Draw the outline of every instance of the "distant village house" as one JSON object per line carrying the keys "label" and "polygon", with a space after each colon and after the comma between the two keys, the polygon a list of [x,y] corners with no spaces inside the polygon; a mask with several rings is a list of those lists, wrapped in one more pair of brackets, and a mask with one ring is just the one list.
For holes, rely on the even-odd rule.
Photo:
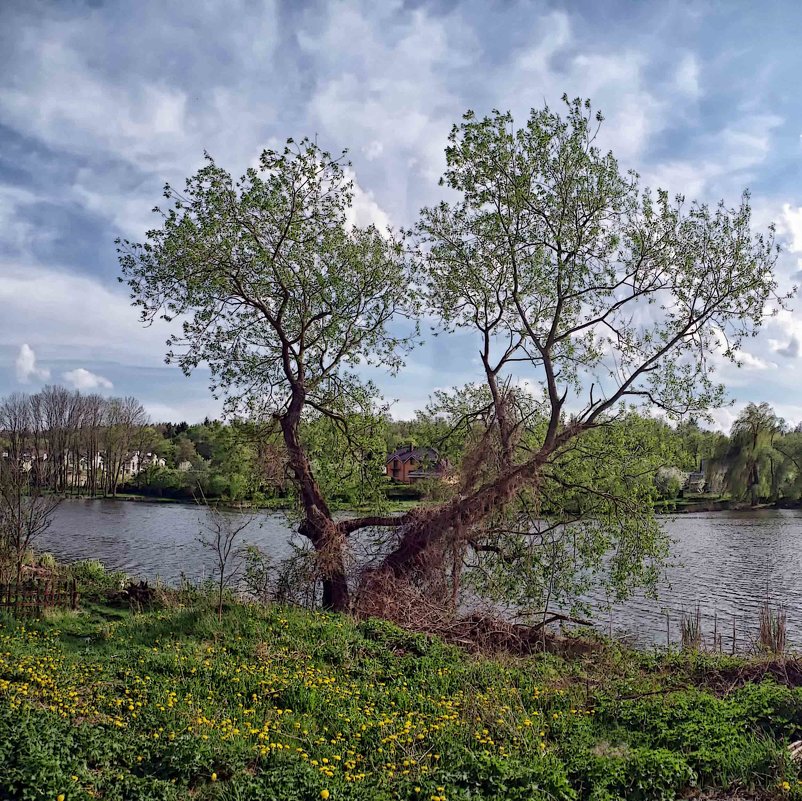
{"label": "distant village house", "polygon": [[399,483],[413,483],[419,480],[429,478],[441,478],[445,472],[446,464],[440,457],[435,449],[428,447],[416,447],[412,445],[406,445],[398,448],[388,455],[386,463],[386,474],[392,480]]}

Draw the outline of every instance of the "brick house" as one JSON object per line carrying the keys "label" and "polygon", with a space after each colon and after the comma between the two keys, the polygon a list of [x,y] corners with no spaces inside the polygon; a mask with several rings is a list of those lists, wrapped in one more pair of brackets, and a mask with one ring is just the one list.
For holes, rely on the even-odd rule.
{"label": "brick house", "polygon": [[412,445],[406,445],[398,448],[388,455],[386,462],[386,474],[392,481],[407,484],[425,478],[440,478],[445,470],[445,462],[441,460],[437,451],[429,447],[416,447]]}

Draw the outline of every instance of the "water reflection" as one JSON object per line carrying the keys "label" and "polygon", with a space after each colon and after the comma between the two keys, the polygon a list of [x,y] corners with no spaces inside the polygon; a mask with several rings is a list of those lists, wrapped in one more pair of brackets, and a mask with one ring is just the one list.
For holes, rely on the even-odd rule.
{"label": "water reflection", "polygon": [[[98,559],[111,569],[122,570],[136,576],[152,580],[158,578],[169,584],[176,584],[182,575],[195,582],[209,575],[211,562],[210,555],[198,541],[209,513],[203,506],[143,503],[118,501],[67,500],[58,507],[53,525],[40,542],[40,548],[51,551],[61,560]],[[282,516],[274,513],[258,512],[243,533],[242,541],[257,545],[277,559],[289,555],[292,533]]]}

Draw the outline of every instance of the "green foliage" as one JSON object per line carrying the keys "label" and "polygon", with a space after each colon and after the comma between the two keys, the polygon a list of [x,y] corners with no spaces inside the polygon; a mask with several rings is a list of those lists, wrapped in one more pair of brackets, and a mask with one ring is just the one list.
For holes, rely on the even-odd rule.
{"label": "green foliage", "polygon": [[[129,615],[104,610],[98,618],[85,613],[25,624],[0,616],[0,750],[4,797],[12,801],[43,798],[181,799],[321,798],[323,789],[336,801],[525,799],[664,801],[690,791],[739,786],[775,791],[784,781],[797,788],[797,769],[785,757],[785,742],[800,735],[802,694],[771,682],[748,684],[724,697],[704,688],[704,673],[745,667],[738,661],[695,656],[602,652],[591,663],[566,662],[550,655],[528,660],[470,658],[455,647],[379,620],[354,621],[338,616],[277,607],[267,609],[230,605],[221,622],[203,607]],[[696,676],[697,688],[671,692],[668,685]],[[96,564],[81,569],[100,581]]]}
{"label": "green foliage", "polygon": [[727,470],[726,479],[728,488],[733,495],[740,499],[750,498],[753,505],[763,498],[777,499],[782,479],[779,468],[785,460],[783,455],[775,449],[775,441],[784,428],[784,422],[778,418],[768,403],[755,404],[749,403],[733,424],[732,433],[727,454]]}
{"label": "green foliage", "polygon": [[387,430],[387,418],[373,412],[372,392],[359,393],[351,409],[341,409],[339,420],[319,414],[309,416],[302,428],[302,438],[314,470],[317,481],[326,497],[344,506],[382,512],[386,510],[387,503],[385,471]]}
{"label": "green foliage", "polygon": [[181,334],[172,338],[173,348],[168,356],[189,373],[202,361],[209,363],[215,387],[227,393],[229,409],[239,408],[268,419],[271,414],[285,412],[293,387],[302,382],[305,404],[330,411],[345,403],[361,385],[352,369],[361,361],[397,369],[410,338],[389,325],[398,314],[413,310],[415,293],[401,241],[372,227],[349,226],[348,216],[353,200],[353,186],[344,169],[344,156],[334,157],[306,138],[297,143],[289,139],[282,151],[264,150],[257,165],[236,181],[207,154],[207,164],[188,180],[180,193],[167,186],[164,194],[169,203],[158,228],[148,232],[147,243],[119,242],[120,263],[134,300],[146,320],[161,315],[170,320],[186,314]]}
{"label": "green foliage", "polygon": [[782,750],[776,747],[773,737],[782,741],[798,728],[799,715],[802,711],[802,696],[769,682],[748,684],[725,699],[696,690],[678,692],[665,699],[645,698],[636,702],[615,703],[603,702],[597,714],[630,733],[631,742],[681,752],[696,776],[704,783],[722,784],[736,779],[750,783],[769,782],[782,765]]}
{"label": "green foliage", "polygon": [[673,801],[683,790],[696,785],[696,776],[681,754],[663,748],[631,747],[625,745],[613,746],[602,742],[589,751],[583,751],[572,759],[574,776],[581,787],[587,788],[589,801],[611,801],[615,799],[632,799],[636,801]]}
{"label": "green foliage", "polygon": [[486,551],[476,552],[466,578],[482,595],[500,602],[511,602],[517,610],[544,615],[549,606],[582,610],[581,597],[592,586],[604,588],[611,598],[624,598],[637,586],[653,588],[658,576],[658,565],[667,553],[668,541],[653,512],[657,495],[653,479],[658,467],[674,456],[676,443],[665,435],[665,425],[624,409],[620,415],[576,438],[571,446],[549,464],[536,493],[521,493],[518,501],[480,540]]}
{"label": "green foliage", "polygon": [[654,477],[655,486],[661,498],[671,500],[677,497],[684,484],[685,476],[684,472],[675,467],[660,467]]}
{"label": "green foliage", "polygon": [[[443,183],[460,195],[458,201],[423,210],[418,232],[429,247],[426,273],[429,302],[447,330],[466,329],[475,332],[488,368],[503,369],[511,359],[529,362],[552,408],[562,408],[548,374],[586,410],[580,417],[591,417],[629,398],[663,408],[672,417],[704,412],[723,401],[723,387],[715,383],[706,354],[717,350],[735,362],[742,339],[761,325],[767,303],[781,303],[772,269],[777,251],[772,232],[753,235],[748,193],[734,210],[721,203],[715,208],[641,188],[636,174],[622,172],[612,153],[602,153],[594,142],[603,118],[586,100],[564,98],[563,114],[546,107],[532,110],[527,120],[517,126],[512,114],[496,111],[482,118],[470,110],[450,133]],[[589,382],[594,383],[598,394],[588,403]]]}
{"label": "green foliage", "polygon": [[81,598],[85,600],[105,601],[109,595],[118,592],[124,588],[128,579],[128,575],[121,571],[108,571],[101,561],[95,560],[83,560],[72,563],[68,569],[70,576],[76,579],[78,593]]}
{"label": "green foliage", "polygon": [[561,801],[577,801],[577,793],[571,786],[562,763],[551,754],[532,759],[503,759],[481,754],[470,754],[458,771],[443,770],[441,777],[443,782],[454,788],[453,793],[456,797],[478,798],[496,801],[527,801],[534,799]]}

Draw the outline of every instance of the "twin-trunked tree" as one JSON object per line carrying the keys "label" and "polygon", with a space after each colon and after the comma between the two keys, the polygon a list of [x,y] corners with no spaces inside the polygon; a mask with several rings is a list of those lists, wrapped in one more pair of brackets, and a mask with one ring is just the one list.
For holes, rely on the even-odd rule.
{"label": "twin-trunked tree", "polygon": [[[363,593],[408,585],[449,548],[486,575],[522,573],[519,588],[532,581],[542,555],[558,546],[575,573],[590,574],[612,550],[608,567],[619,589],[643,579],[663,546],[652,516],[644,466],[650,451],[624,407],[628,404],[659,409],[671,416],[702,413],[724,397],[711,375],[716,356],[736,360],[741,339],[756,332],[772,303],[781,304],[773,273],[776,251],[772,232],[753,234],[747,195],[737,209],[707,206],[640,189],[636,178],[593,144],[601,119],[586,102],[566,100],[566,114],[537,109],[519,130],[508,113],[479,119],[469,112],[450,134],[444,183],[460,199],[422,210],[416,230],[402,236],[349,224],[353,190],[342,161],[307,140],[261,154],[260,164],[237,182],[210,158],[181,193],[166,187],[170,207],[145,244],[119,243],[123,274],[146,321],[160,315],[182,323],[168,356],[188,373],[205,361],[232,411],[274,421],[280,429],[302,511],[300,529],[317,551],[326,607],[345,610],[351,603],[345,556],[349,536],[362,529],[387,532],[382,558],[358,582]],[[309,416],[329,418],[347,432],[349,420],[370,414],[377,399],[373,386],[359,379],[358,365],[382,365],[395,373],[418,336],[417,321],[426,312],[446,330],[475,333],[483,373],[474,386],[449,399],[454,423],[478,433],[448,500],[401,515],[334,520],[304,445],[303,427]]]}

